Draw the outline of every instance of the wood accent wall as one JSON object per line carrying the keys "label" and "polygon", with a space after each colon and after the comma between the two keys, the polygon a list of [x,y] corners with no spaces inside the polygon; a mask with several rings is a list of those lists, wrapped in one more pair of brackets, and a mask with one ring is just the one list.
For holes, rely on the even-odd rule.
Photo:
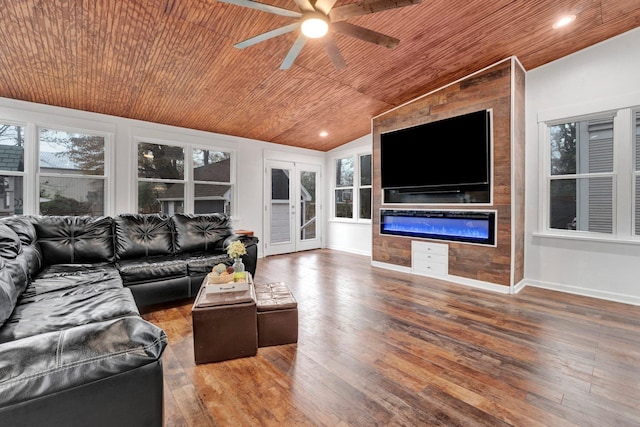
{"label": "wood accent wall", "polygon": [[[493,210],[497,211],[496,247],[449,242],[449,275],[457,276],[505,286],[516,285],[524,278],[524,154],[525,128],[524,105],[525,73],[518,61],[512,57],[374,118],[373,123],[373,225],[372,257],[373,261],[411,268],[411,240],[430,240],[384,235],[380,235],[380,208],[470,210]],[[484,109],[492,109],[493,142],[492,199],[491,204],[449,204],[445,205],[427,204],[383,204],[380,175],[380,134],[386,132],[456,116]],[[406,153],[412,156],[424,151],[426,147],[415,147],[415,152]]]}

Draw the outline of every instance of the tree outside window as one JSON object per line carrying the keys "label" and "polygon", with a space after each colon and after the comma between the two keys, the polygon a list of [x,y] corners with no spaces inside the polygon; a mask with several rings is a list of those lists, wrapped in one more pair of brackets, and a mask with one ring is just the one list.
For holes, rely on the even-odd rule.
{"label": "tree outside window", "polygon": [[43,215],[91,215],[96,216],[105,214],[105,187],[106,183],[105,164],[105,137],[100,135],[94,135],[76,132],[41,128],[39,132],[39,213]]}

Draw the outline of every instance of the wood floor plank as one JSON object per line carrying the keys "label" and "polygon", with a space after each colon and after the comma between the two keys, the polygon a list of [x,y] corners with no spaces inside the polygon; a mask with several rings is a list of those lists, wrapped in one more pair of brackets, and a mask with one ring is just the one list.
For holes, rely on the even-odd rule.
{"label": "wood floor plank", "polygon": [[199,365],[194,364],[190,300],[146,308],[142,316],[166,330],[170,343],[163,357],[165,382],[165,424],[169,426],[417,426],[552,426],[640,425],[640,307],[534,288],[526,288],[517,295],[504,295],[429,278],[372,267],[368,257],[329,250],[316,250],[259,259],[255,280],[262,283],[285,281],[298,301],[299,319],[299,343],[259,349],[256,357]]}

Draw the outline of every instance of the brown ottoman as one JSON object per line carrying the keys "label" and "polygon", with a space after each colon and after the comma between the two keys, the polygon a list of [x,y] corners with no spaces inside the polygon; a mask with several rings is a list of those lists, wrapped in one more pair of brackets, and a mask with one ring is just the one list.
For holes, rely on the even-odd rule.
{"label": "brown ottoman", "polygon": [[262,347],[285,344],[296,343],[298,340],[298,317],[297,302],[284,282],[276,282],[278,283],[260,284],[256,284],[255,287],[257,308],[258,346]]}
{"label": "brown ottoman", "polygon": [[233,292],[218,294],[206,294],[204,285],[202,286],[192,308],[193,334],[195,363],[197,364],[220,361],[257,355],[256,301],[253,286],[246,292]]}

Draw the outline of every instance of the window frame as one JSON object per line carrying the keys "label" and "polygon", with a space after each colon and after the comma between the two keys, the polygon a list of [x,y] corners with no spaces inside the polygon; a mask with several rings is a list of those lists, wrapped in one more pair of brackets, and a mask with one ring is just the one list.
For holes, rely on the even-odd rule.
{"label": "window frame", "polygon": [[[373,156],[371,151],[360,149],[356,151],[346,151],[335,155],[330,158],[331,164],[331,217],[330,222],[339,222],[356,223],[371,224],[372,218],[360,218],[360,188],[371,188],[372,192],[371,196],[373,200]],[[352,189],[352,215],[350,218],[346,217],[336,217],[336,190]],[[353,177],[353,182],[351,186],[337,186],[337,164],[338,160],[352,158],[354,166]],[[361,185],[361,156],[371,155],[372,185]]]}
{"label": "window frame", "polygon": [[[359,153],[358,156],[358,200],[357,221],[371,221],[373,213],[372,214],[373,206],[373,157],[372,153]],[[362,200],[361,193],[361,189],[369,189],[371,193],[369,203],[370,208],[369,217],[361,217]],[[368,156],[369,156],[369,168],[371,176],[370,177],[370,184],[362,184],[362,158]]]}
{"label": "window frame", "polygon": [[[133,174],[136,184],[132,195],[134,208],[137,213],[140,209],[138,195],[138,182],[155,182],[180,183],[184,185],[183,211],[187,214],[193,214],[195,210],[195,185],[203,184],[206,185],[227,185],[231,186],[230,219],[238,219],[237,210],[237,179],[236,170],[237,154],[236,150],[213,145],[208,146],[200,142],[184,142],[144,136],[137,136],[133,138],[133,157],[135,160],[133,166]],[[139,145],[144,143],[156,145],[165,145],[183,148],[184,154],[184,175],[182,180],[154,178],[141,178],[138,174],[138,149]],[[230,182],[198,181],[194,180],[193,150],[199,150],[224,152],[230,155]]]}
{"label": "window frame", "polygon": [[[113,154],[114,134],[115,133],[90,127],[52,124],[43,122],[35,122],[32,128],[33,134],[29,139],[33,144],[32,154],[34,183],[33,181],[34,194],[32,195],[33,210],[37,215],[41,214],[39,198],[41,187],[40,183],[42,177],[81,179],[100,179],[104,181],[103,210],[102,215],[110,215],[113,213],[114,197],[114,174],[113,170],[114,164],[112,157]],[[41,129],[53,130],[71,133],[76,133],[102,137],[104,138],[104,154],[103,175],[98,175],[53,173],[42,173],[40,165],[40,133]]]}
{"label": "window frame", "polygon": [[[640,243],[640,235],[634,235],[635,174],[634,172],[635,146],[632,134],[633,127],[632,118],[633,113],[640,111],[640,106],[636,106],[571,115],[539,118],[538,124],[539,146],[539,189],[538,193],[539,209],[538,231],[533,235],[582,240]],[[586,173],[567,175],[551,175],[551,144],[550,127],[558,124],[602,118],[608,116],[613,118],[613,172]],[[612,233],[560,229],[550,228],[550,189],[552,180],[567,178],[573,179],[603,177],[612,177]],[[561,111],[567,113],[566,109]]]}
{"label": "window frame", "polygon": [[[13,215],[23,215],[27,214],[27,209],[30,205],[29,200],[30,194],[28,187],[30,181],[29,174],[31,162],[29,161],[30,153],[34,151],[29,146],[30,127],[28,123],[14,120],[7,120],[0,118],[0,125],[5,125],[19,127],[23,129],[23,171],[12,171],[0,169],[0,176],[17,177],[22,178],[22,213],[16,213],[14,208]],[[14,200],[16,199],[14,194]]]}

